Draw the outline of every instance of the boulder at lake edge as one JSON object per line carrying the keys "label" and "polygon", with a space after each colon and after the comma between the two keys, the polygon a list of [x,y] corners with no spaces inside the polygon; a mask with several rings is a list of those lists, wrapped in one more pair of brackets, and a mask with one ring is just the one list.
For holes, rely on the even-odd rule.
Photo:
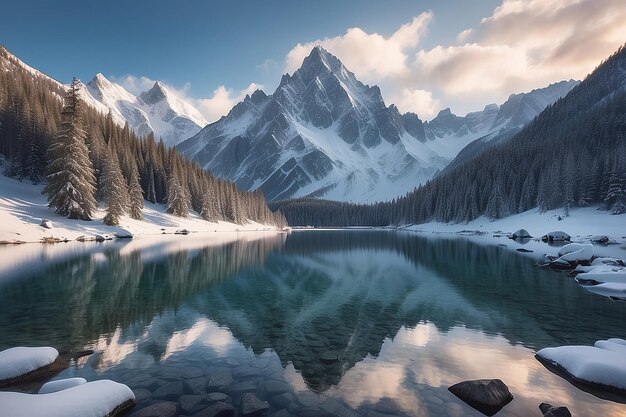
{"label": "boulder at lake edge", "polygon": [[527,239],[532,238],[532,237],[529,232],[525,229],[519,229],[510,236],[511,239]]}
{"label": "boulder at lake edge", "polygon": [[492,416],[513,400],[513,396],[504,382],[499,379],[483,379],[479,380],[473,380],[460,382],[448,388],[453,394],[477,410],[488,416]]}

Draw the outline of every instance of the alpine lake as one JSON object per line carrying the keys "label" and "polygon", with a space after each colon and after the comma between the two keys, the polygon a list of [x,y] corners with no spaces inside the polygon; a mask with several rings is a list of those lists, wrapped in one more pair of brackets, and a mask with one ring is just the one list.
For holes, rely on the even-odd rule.
{"label": "alpine lake", "polygon": [[542,416],[538,406],[541,402],[567,406],[575,416],[626,416],[626,405],[587,393],[545,368],[533,355],[543,347],[576,344],[592,345],[596,340],[617,337],[626,338],[626,304],[587,292],[565,274],[538,268],[532,258],[499,246],[479,244],[469,239],[384,230],[310,231],[288,233],[240,233],[240,238],[216,242],[206,235],[145,238],[96,243],[76,243],[0,247],[0,258],[5,267],[0,274],[0,350],[15,346],[52,346],[63,352],[93,349],[96,353],[79,359],[55,378],[81,376],[88,380],[111,379],[128,385],[136,394],[137,404],[128,414],[162,401],[178,402],[181,415],[193,415],[219,402],[230,404],[240,416],[242,395],[252,393],[258,398],[256,415],[295,416],[483,416],[449,392],[447,387],[465,380],[497,377],[506,383],[515,399],[496,415],[504,417]]}

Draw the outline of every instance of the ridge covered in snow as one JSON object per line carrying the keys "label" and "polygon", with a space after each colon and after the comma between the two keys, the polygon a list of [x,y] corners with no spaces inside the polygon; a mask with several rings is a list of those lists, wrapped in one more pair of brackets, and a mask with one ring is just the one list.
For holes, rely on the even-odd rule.
{"label": "ridge covered in snow", "polygon": [[446,109],[430,122],[424,122],[414,113],[401,114],[395,105],[386,106],[378,86],[363,85],[336,57],[320,47],[315,47],[299,69],[292,74],[285,74],[275,92],[269,96],[259,90],[248,96],[217,122],[207,126],[196,135],[177,146],[179,150],[219,177],[231,179],[240,187],[249,190],[261,189],[270,201],[301,197],[321,197],[335,200],[365,202],[388,200],[403,194],[436,175],[469,143],[487,135],[496,135],[527,123],[549,104],[568,92],[577,82],[566,82],[558,88],[549,88],[512,96],[501,106],[493,104],[460,118]]}
{"label": "ridge covered in snow", "polygon": [[123,125],[127,121],[129,125],[137,134],[142,135],[153,133],[157,139],[161,137],[167,145],[172,146],[192,136],[208,123],[197,109],[171,92],[161,83],[157,81],[150,90],[144,91],[138,96],[134,96],[121,86],[109,80],[99,72],[93,79],[86,84],[83,99],[89,104],[99,109],[104,108],[106,112],[111,111],[116,122]]}

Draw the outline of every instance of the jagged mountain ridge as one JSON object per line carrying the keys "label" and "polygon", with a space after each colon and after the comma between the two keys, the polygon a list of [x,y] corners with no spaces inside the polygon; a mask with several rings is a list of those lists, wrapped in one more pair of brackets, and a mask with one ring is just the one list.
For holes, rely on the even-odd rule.
{"label": "jagged mountain ridge", "polygon": [[407,192],[435,175],[447,165],[465,145],[478,138],[527,123],[544,108],[539,105],[544,101],[553,102],[574,86],[568,82],[558,87],[543,89],[544,100],[533,100],[531,105],[526,105],[525,94],[513,95],[503,106],[487,105],[483,111],[471,113],[464,117],[455,116],[447,108],[430,122],[424,122],[414,113],[401,114],[395,105],[385,105],[379,87],[362,84],[335,56],[316,46],[293,75],[285,74],[275,92],[269,96],[259,90],[239,103],[224,117],[200,131],[197,135],[177,146],[179,150],[218,176],[231,179],[239,186],[247,190],[261,189],[270,201],[298,197],[318,197],[346,201],[376,201],[391,199]]}

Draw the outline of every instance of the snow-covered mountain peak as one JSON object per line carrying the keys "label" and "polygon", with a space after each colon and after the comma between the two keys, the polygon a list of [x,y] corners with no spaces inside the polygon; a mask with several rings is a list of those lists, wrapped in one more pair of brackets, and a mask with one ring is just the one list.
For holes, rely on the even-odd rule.
{"label": "snow-covered mountain peak", "polygon": [[117,101],[124,100],[122,101],[134,102],[137,98],[120,85],[111,81],[101,73],[97,73],[86,85],[87,88],[92,96],[103,104],[110,107]]}
{"label": "snow-covered mountain peak", "polygon": [[471,113],[464,117],[454,115],[450,109],[444,109],[430,123],[423,123],[415,113],[401,114],[395,105],[386,106],[378,87],[365,85],[334,56],[321,47],[314,47],[295,73],[283,75],[280,84],[271,96],[258,91],[234,106],[227,116],[201,130],[197,135],[177,146],[179,150],[218,176],[234,180],[239,187],[250,190],[261,189],[270,201],[298,197],[319,197],[348,201],[378,201],[391,199],[409,191],[444,168],[462,148],[475,139],[494,132],[494,121],[502,109],[496,105],[488,105],[481,111]]}
{"label": "snow-covered mountain peak", "polygon": [[142,92],[139,97],[141,98],[143,102],[149,105],[158,103],[160,101],[167,99],[167,92],[165,88],[157,80],[151,89],[146,91]]}

